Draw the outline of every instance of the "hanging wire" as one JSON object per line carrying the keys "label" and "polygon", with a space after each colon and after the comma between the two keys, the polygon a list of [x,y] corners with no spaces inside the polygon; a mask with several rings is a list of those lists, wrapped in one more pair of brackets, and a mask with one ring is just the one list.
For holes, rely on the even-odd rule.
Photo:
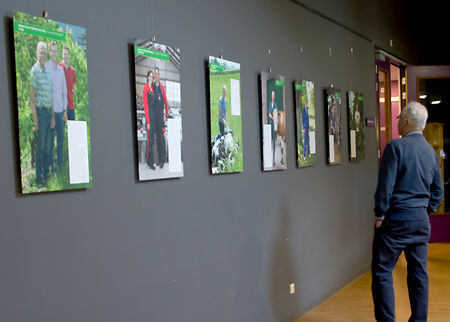
{"label": "hanging wire", "polygon": [[151,0],[151,13],[152,29],[152,34],[153,32],[152,41],[153,43],[156,42],[155,24],[154,11],[154,0]]}
{"label": "hanging wire", "polygon": [[47,0],[44,0],[43,3],[44,10],[43,11],[43,18],[48,19],[47,3]]}
{"label": "hanging wire", "polygon": [[[302,76],[303,75],[299,74],[297,76],[297,82],[299,85],[302,81]],[[300,45],[300,50],[299,48],[300,55],[299,53],[300,59],[300,61],[303,54],[303,47],[304,46]]]}

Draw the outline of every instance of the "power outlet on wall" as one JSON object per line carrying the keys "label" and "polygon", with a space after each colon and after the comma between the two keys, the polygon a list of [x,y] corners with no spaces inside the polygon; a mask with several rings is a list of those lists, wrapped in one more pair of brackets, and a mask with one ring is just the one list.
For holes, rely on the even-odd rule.
{"label": "power outlet on wall", "polygon": [[294,294],[295,292],[295,283],[291,283],[290,286],[290,294]]}

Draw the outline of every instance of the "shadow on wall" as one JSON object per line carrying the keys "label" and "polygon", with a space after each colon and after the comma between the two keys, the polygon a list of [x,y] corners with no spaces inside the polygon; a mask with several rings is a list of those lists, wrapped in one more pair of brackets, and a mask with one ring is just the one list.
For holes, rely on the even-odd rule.
{"label": "shadow on wall", "polygon": [[[14,46],[9,46],[9,50],[6,50],[8,70],[9,98],[11,113],[11,120],[10,120],[12,135],[12,145],[14,148],[14,154],[15,160],[14,164],[16,176],[17,178],[21,178],[20,157],[20,151],[18,139],[19,138],[18,115],[17,91],[15,83],[17,85],[15,67],[15,55]],[[5,39],[7,39],[9,44],[14,44],[13,18],[9,17],[4,17],[3,21],[4,25]],[[16,196],[22,196],[22,183],[20,179],[15,181],[16,189]]]}
{"label": "shadow on wall", "polygon": [[291,231],[290,214],[288,202],[283,202],[277,215],[279,216],[279,231],[276,237],[273,251],[270,275],[271,279],[270,292],[270,298],[272,309],[272,313],[275,321],[287,321],[300,305],[297,291],[291,295],[290,288],[291,283],[295,283],[295,289],[300,287],[300,281],[296,281],[297,271],[293,257],[291,244],[293,240]]}

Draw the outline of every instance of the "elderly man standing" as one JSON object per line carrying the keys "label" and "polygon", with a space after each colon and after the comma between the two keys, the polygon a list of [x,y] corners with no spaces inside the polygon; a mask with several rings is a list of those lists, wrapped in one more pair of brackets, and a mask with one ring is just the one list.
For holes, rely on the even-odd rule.
{"label": "elderly man standing", "polygon": [[226,85],[223,85],[222,90],[222,97],[221,95],[219,99],[218,110],[218,122],[220,134],[223,135],[224,133],[225,128],[228,127],[227,101],[226,94],[227,89]]}
{"label": "elderly man standing", "polygon": [[[56,42],[51,42],[49,46],[50,56],[50,60],[45,63],[46,70],[50,73],[52,80],[52,89],[53,113],[52,122],[55,126],[57,141],[57,166],[58,170],[62,168],[63,160],[63,152],[65,125],[65,121],[67,121],[67,107],[68,103],[67,96],[67,86],[64,71],[58,62],[58,50]],[[53,153],[54,139],[54,131],[52,131],[51,144],[51,154]]]}
{"label": "elderly man standing", "polygon": [[309,105],[305,104],[302,110],[302,115],[303,135],[303,150],[304,158],[308,158],[310,154],[310,146],[309,129],[310,131],[309,121],[308,106]]}
{"label": "elderly man standing", "polygon": [[278,111],[277,105],[275,101],[275,93],[276,92],[272,91],[271,96],[271,101],[269,104],[269,115],[268,115],[270,119],[269,121],[271,126],[272,139],[272,143],[273,163],[273,167],[275,164],[275,149],[276,151],[275,145],[277,129],[278,113],[277,115]]}
{"label": "elderly man standing", "polygon": [[430,224],[428,214],[436,211],[443,197],[443,190],[438,159],[435,152],[422,135],[428,115],[426,108],[418,102],[411,102],[402,111],[399,117],[398,125],[399,133],[402,138],[391,141],[385,148],[381,162],[379,172],[378,183],[375,195],[375,231],[373,243],[372,276],[372,292],[375,310],[376,321],[395,321],[395,304],[392,271],[401,253],[405,253],[408,274],[407,279],[411,310],[411,316],[409,321],[427,321],[428,307],[428,282],[427,263],[428,241],[430,234]]}
{"label": "elderly man standing", "polygon": [[30,107],[32,111],[34,122],[33,131],[37,133],[36,164],[36,184],[45,186],[47,183],[51,154],[50,156],[50,141],[51,135],[50,131],[52,114],[52,82],[51,75],[46,71],[45,64],[47,57],[47,45],[43,42],[39,42],[37,45],[36,55],[37,61],[31,69],[30,88]]}

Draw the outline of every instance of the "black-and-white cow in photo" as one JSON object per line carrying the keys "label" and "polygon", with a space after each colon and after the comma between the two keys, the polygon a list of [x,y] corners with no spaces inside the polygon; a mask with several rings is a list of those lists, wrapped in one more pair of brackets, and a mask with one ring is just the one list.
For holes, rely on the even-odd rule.
{"label": "black-and-white cow in photo", "polygon": [[215,173],[219,170],[224,168],[225,164],[228,163],[233,162],[233,157],[235,153],[239,151],[239,141],[233,139],[233,132],[230,128],[226,128],[223,134],[219,134],[214,137],[211,141],[211,160],[213,173]]}

